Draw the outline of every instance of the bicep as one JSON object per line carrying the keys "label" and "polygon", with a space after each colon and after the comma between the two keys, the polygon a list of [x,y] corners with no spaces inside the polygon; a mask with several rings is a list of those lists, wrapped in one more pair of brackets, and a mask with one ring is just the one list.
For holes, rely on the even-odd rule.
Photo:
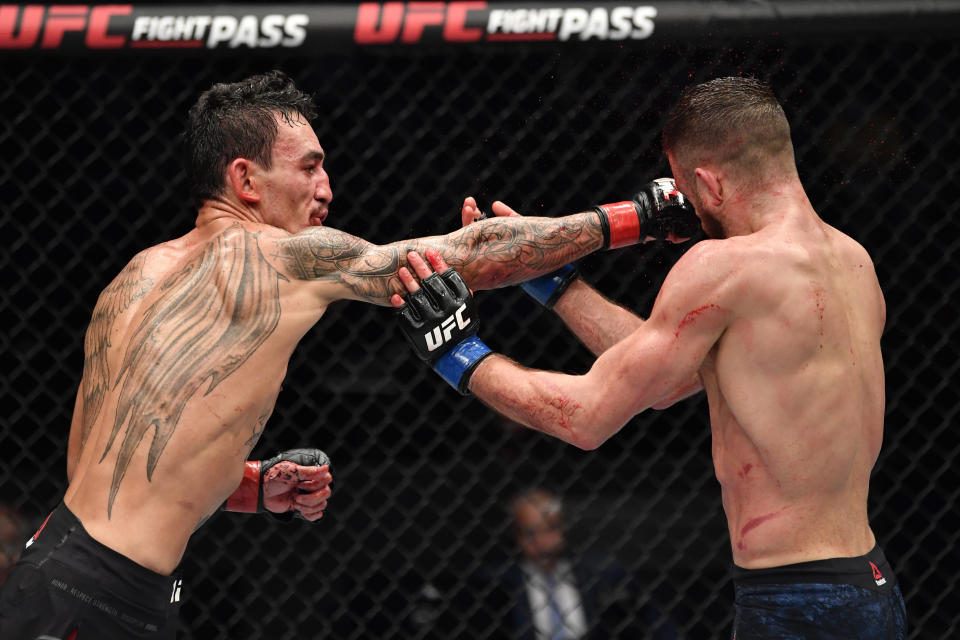
{"label": "bicep", "polygon": [[689,387],[691,380],[696,376],[706,351],[688,340],[683,344],[670,332],[661,330],[657,325],[647,322],[633,333],[610,348],[600,356],[585,376],[590,386],[602,390],[602,395],[610,399],[610,406],[620,414],[610,418],[621,423],[646,409],[659,406],[668,399],[676,395],[679,389]]}
{"label": "bicep", "polygon": [[691,269],[689,264],[671,272],[660,291],[649,318],[629,336],[609,349],[598,358],[589,375],[596,376],[603,387],[610,389],[610,393],[632,398],[634,413],[653,407],[662,408],[701,389],[699,370],[710,351],[722,335],[731,319],[731,305],[725,300],[726,289],[716,281],[716,272],[710,268]]}
{"label": "bicep", "polygon": [[397,245],[376,245],[350,234],[329,228],[313,228],[295,235],[275,240],[273,249],[268,252],[281,272],[292,281],[303,282],[309,287],[317,289],[318,294],[330,302],[340,299],[352,299],[388,306],[391,294],[405,292],[397,274],[398,269],[406,264],[406,256]]}

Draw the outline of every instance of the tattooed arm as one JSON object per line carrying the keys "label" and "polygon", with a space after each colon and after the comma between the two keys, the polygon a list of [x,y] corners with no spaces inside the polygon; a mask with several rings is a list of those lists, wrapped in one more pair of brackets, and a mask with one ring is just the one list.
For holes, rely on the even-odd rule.
{"label": "tattooed arm", "polygon": [[408,251],[424,252],[431,248],[437,250],[452,268],[456,268],[474,290],[491,289],[515,284],[550,271],[603,247],[603,234],[599,215],[592,211],[559,218],[501,218],[485,220],[446,235],[397,242],[386,245],[375,245],[349,234],[329,228],[314,228],[277,241],[273,256],[286,274],[296,280],[323,280],[336,285],[333,298],[349,298],[388,306],[390,295],[405,291],[396,274],[399,268],[406,265]]}

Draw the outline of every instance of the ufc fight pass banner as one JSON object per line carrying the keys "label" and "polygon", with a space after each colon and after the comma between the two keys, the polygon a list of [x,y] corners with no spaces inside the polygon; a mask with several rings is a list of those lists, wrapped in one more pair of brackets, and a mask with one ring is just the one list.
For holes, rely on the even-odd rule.
{"label": "ufc fight pass banner", "polygon": [[703,2],[619,3],[505,3],[468,0],[456,2],[366,2],[348,5],[158,5],[108,4],[0,5],[0,51],[79,52],[134,50],[273,51],[287,49],[314,51],[340,51],[366,47],[503,43],[559,43],[592,42],[634,43],[657,39],[750,35],[779,36],[793,34],[838,35],[861,32],[895,21],[901,31],[938,30],[955,23],[960,10],[956,2],[940,4],[935,1],[891,2],[867,10],[853,2],[834,6],[820,2],[710,3]]}

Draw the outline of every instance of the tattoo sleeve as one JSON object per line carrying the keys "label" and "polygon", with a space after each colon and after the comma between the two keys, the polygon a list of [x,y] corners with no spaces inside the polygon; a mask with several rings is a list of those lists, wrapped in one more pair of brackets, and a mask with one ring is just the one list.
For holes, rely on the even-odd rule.
{"label": "tattoo sleeve", "polygon": [[515,217],[495,218],[477,222],[450,234],[404,241],[379,246],[331,228],[314,228],[277,242],[276,258],[292,278],[300,280],[332,279],[346,286],[345,297],[386,305],[393,293],[406,293],[396,274],[400,266],[407,266],[407,252],[434,249],[440,253],[450,266],[458,270],[472,289],[479,290],[512,285],[549,272],[600,248],[603,242],[599,216],[592,211],[559,218]]}

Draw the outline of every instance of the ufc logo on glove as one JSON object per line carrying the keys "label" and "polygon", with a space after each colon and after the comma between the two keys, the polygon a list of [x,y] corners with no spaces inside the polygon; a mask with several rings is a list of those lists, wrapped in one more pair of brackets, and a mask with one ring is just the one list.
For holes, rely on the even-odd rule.
{"label": "ufc logo on glove", "polygon": [[451,340],[455,324],[458,331],[461,331],[468,326],[470,322],[470,318],[464,318],[463,314],[466,310],[466,303],[463,303],[455,312],[449,316],[438,326],[434,327],[432,331],[424,334],[427,350],[431,352],[447,342]]}
{"label": "ufc logo on glove", "polygon": [[474,369],[491,351],[476,335],[479,325],[479,318],[475,312],[473,296],[462,278],[453,268],[442,274],[434,273],[420,281],[421,288],[405,296],[403,306],[394,310],[404,335],[419,357],[430,364],[439,375],[462,394],[467,394],[469,379]]}

